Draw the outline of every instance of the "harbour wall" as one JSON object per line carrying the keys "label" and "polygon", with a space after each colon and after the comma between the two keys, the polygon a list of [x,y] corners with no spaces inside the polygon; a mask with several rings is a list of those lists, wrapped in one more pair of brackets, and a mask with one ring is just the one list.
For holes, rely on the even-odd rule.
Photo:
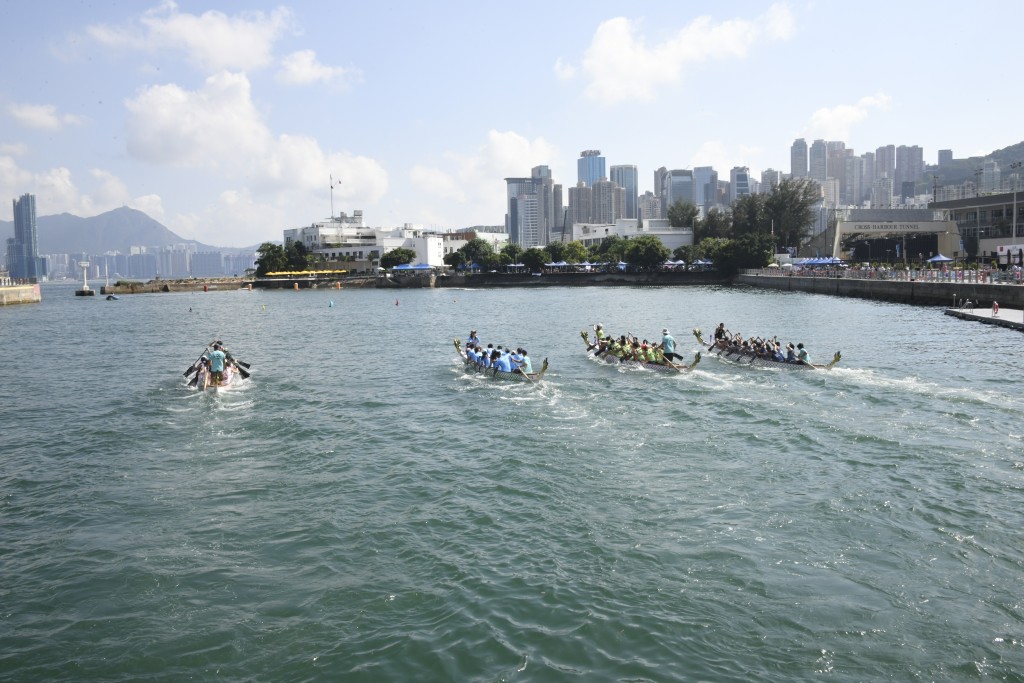
{"label": "harbour wall", "polygon": [[957,307],[960,302],[971,301],[975,307],[991,307],[993,300],[1008,308],[1024,308],[1024,286],[1013,284],[1002,284],[967,282],[906,281],[858,279],[835,277],[813,277],[742,274],[734,278],[734,284],[787,291],[796,291],[895,302],[917,305]]}
{"label": "harbour wall", "polygon": [[9,305],[27,303],[37,303],[41,302],[41,294],[40,285],[38,284],[20,285],[0,286],[0,305]]}

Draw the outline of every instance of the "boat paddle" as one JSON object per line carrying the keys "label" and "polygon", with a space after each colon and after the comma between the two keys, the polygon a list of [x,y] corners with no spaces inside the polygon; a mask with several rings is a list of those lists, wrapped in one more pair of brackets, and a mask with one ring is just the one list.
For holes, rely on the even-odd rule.
{"label": "boat paddle", "polygon": [[197,370],[202,359],[209,349],[209,348],[213,343],[212,341],[211,344],[207,346],[197,359],[183,374],[183,376],[188,376]]}

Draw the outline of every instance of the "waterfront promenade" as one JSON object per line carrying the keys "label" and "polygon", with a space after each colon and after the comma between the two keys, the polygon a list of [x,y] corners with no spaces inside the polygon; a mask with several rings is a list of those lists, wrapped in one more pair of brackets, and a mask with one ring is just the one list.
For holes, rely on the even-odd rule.
{"label": "waterfront promenade", "polygon": [[1024,289],[1019,280],[1019,273],[983,270],[979,271],[952,269],[822,269],[793,272],[783,268],[766,268],[746,271],[736,276],[733,283],[787,291],[796,291],[899,302],[917,305],[943,306],[956,309],[969,304],[975,309],[991,308],[994,302],[1007,309],[1024,309]]}

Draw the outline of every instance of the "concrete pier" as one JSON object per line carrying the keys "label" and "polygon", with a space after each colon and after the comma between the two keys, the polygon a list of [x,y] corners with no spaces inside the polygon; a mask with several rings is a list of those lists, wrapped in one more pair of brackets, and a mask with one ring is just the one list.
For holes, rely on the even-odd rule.
{"label": "concrete pier", "polygon": [[992,325],[1024,331],[1024,310],[1003,308],[1001,304],[997,313],[991,308],[976,308],[968,306],[963,307],[946,309],[945,314],[965,320],[974,321]]}
{"label": "concrete pier", "polygon": [[39,284],[30,284],[28,285],[10,285],[0,286],[0,306],[24,303],[37,303],[41,302],[41,292]]}

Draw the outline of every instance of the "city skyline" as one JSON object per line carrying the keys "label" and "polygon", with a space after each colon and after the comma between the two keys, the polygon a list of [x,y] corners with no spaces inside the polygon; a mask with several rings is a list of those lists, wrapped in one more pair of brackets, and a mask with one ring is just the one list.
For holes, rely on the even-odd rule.
{"label": "city skyline", "polygon": [[[653,189],[654,170],[714,168],[722,180],[735,168],[748,168],[751,181],[770,169],[789,173],[794,139],[843,141],[860,156],[891,145],[920,146],[925,164],[935,164],[941,149],[960,159],[1015,144],[1015,114],[1024,96],[1002,86],[996,70],[975,69],[967,59],[921,60],[920,55],[1011,43],[1023,9],[1011,2],[930,5],[927,12],[899,5],[742,2],[708,12],[666,3],[644,3],[628,8],[599,0],[583,9],[536,4],[537,11],[509,11],[498,6],[362,7],[325,7],[306,1],[277,5],[253,1],[224,13],[190,2],[111,7],[70,5],[60,12],[19,0],[4,7],[9,24],[33,29],[11,32],[0,48],[8,65],[0,79],[0,190],[9,197],[34,194],[40,214],[95,215],[122,205],[140,209],[184,238],[232,248],[280,239],[282,230],[309,224],[340,210],[363,209],[373,225],[415,224],[440,230],[503,223],[507,204],[506,179],[544,165],[566,193],[576,184],[579,150],[601,149],[609,168],[636,167],[639,196]],[[957,92],[981,93],[981,100],[951,96]],[[969,125],[982,106],[985,125]],[[882,41],[885,50],[859,49]],[[512,69],[529,79],[506,78]],[[530,34],[529,46],[514,38]]]}

